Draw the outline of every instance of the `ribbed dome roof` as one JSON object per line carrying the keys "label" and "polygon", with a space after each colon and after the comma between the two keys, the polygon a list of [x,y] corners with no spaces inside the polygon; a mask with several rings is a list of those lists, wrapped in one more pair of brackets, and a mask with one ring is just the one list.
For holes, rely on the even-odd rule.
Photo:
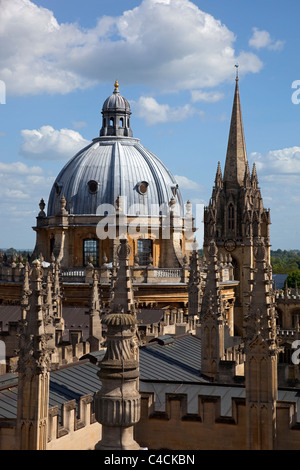
{"label": "ribbed dome roof", "polygon": [[102,111],[115,110],[123,110],[129,112],[130,112],[130,107],[129,103],[126,98],[123,97],[120,93],[118,88],[119,86],[118,82],[116,80],[115,84],[115,88],[113,94],[106,99],[103,105]]}
{"label": "ribbed dome roof", "polygon": [[104,215],[105,207],[100,210],[101,205],[108,204],[114,206],[118,196],[122,196],[127,208],[127,215],[151,214],[158,215],[164,204],[168,206],[174,194],[180,213],[184,212],[180,193],[176,188],[177,184],[175,178],[158,157],[141,145],[138,139],[126,137],[101,137],[96,139],[89,145],[72,158],[65,166],[57,177],[50,194],[48,205],[48,216],[56,215],[60,210],[60,198],[64,195],[67,202],[66,208],[70,214],[84,215],[85,214]]}
{"label": "ribbed dome roof", "polygon": [[60,212],[60,200],[63,195],[66,200],[66,208],[69,214],[80,215],[104,215],[106,210],[103,204],[114,206],[118,197],[122,195],[125,212],[129,215],[158,215],[165,212],[173,196],[178,204],[177,208],[180,214],[183,215],[183,207],[180,193],[177,189],[177,184],[175,178],[157,156],[141,145],[139,139],[133,138],[129,123],[130,107],[127,100],[120,95],[116,81],[114,93],[104,101],[102,112],[103,120],[99,138],[94,139],[92,143],[75,155],[60,172],[52,188],[49,198],[47,216],[54,216]]}

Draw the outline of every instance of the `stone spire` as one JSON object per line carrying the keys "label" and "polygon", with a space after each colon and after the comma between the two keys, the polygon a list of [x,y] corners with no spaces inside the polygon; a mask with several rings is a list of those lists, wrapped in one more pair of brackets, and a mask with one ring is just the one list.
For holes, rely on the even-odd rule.
{"label": "stone spire", "polygon": [[45,302],[45,296],[50,293],[42,288],[43,276],[43,271],[38,260],[34,260],[30,270],[28,280],[25,281],[28,300],[26,315],[20,321],[19,328],[20,332],[19,337],[18,386],[17,426],[19,439],[18,448],[22,450],[42,450],[46,449],[48,434],[47,428],[49,400],[49,374],[52,363],[52,357],[55,347],[55,332],[51,306]]}
{"label": "stone spire", "polygon": [[29,264],[27,261],[24,267],[24,277],[22,290],[21,305],[21,320],[25,320],[29,306],[29,297],[31,293],[30,289],[29,278]]}
{"label": "stone spire", "polygon": [[201,298],[202,290],[201,275],[199,261],[199,256],[198,252],[197,247],[195,247],[190,257],[189,274],[189,278],[187,290],[188,290],[188,316],[196,318],[199,315],[201,306]]}
{"label": "stone spire", "polygon": [[231,122],[225,166],[222,179],[219,164],[209,205],[204,208],[204,239],[203,248],[206,255],[211,239],[215,241],[220,254],[224,256],[231,253],[235,279],[239,283],[236,287],[236,293],[234,323],[236,333],[240,336],[244,335],[243,323],[249,301],[249,293],[251,289],[249,282],[252,278],[254,263],[254,248],[258,237],[262,239],[267,249],[267,258],[270,262],[270,242],[269,238],[270,212],[263,207],[263,201],[258,182],[255,165],[250,175],[249,165],[247,160],[239,92],[238,77],[237,75]]}
{"label": "stone spire", "polygon": [[220,272],[218,264],[218,256],[217,258],[218,251],[217,247],[214,241],[212,240],[209,245],[207,261],[207,274],[202,304],[201,312],[204,312],[208,309],[212,298],[215,308],[215,312],[218,316],[221,315],[222,309],[222,303],[220,287]]}
{"label": "stone spire", "polygon": [[52,295],[53,301],[53,308],[55,324],[56,329],[57,333],[57,338],[61,337],[65,328],[65,324],[63,316],[62,307],[63,296],[62,285],[60,276],[61,272],[59,263],[57,260],[53,262],[51,267],[52,269],[52,273],[53,291]]}
{"label": "stone spire", "polygon": [[90,343],[90,347],[91,351],[98,351],[100,348],[103,340],[102,333],[102,325],[100,316],[101,314],[101,305],[99,291],[99,277],[96,270],[94,270],[93,275],[93,279],[91,297],[90,308],[88,312],[89,316],[89,337],[87,341]]}
{"label": "stone spire", "polygon": [[247,158],[245,141],[242,117],[238,81],[240,80],[236,76],[236,84],[232,112],[228,143],[224,174],[223,180],[229,187],[234,187],[243,185],[245,166],[247,162]]}
{"label": "stone spire", "polygon": [[123,238],[124,239],[120,239],[120,244],[117,250],[117,254],[119,263],[117,269],[115,278],[112,281],[112,288],[111,297],[110,308],[112,312],[132,313],[135,314],[134,289],[132,283],[132,278],[129,263],[129,259],[131,251],[129,244],[127,239]]}
{"label": "stone spire", "polygon": [[271,266],[267,260],[267,250],[262,240],[258,240],[255,255],[255,264],[253,286],[251,294],[249,312],[248,316],[246,318],[246,340],[251,341],[257,336],[259,336],[271,346],[271,349],[277,348],[277,332],[276,323],[275,300],[275,294],[273,289],[272,270]]}
{"label": "stone spire", "polygon": [[276,408],[278,381],[277,376],[277,364],[279,348],[277,338],[275,306],[275,301],[272,280],[272,270],[267,261],[266,249],[262,241],[258,241],[255,257],[255,267],[253,284],[253,290],[251,296],[249,311],[246,321],[245,353],[246,409],[247,414],[248,450],[273,450],[276,438]]}
{"label": "stone spire", "polygon": [[217,256],[218,250],[214,241],[211,241],[208,251],[206,284],[202,301],[200,318],[201,332],[201,373],[214,379],[218,379],[219,369],[219,362],[223,359],[225,351],[225,328],[227,324],[225,316],[223,303],[221,295],[219,266],[218,265]]}

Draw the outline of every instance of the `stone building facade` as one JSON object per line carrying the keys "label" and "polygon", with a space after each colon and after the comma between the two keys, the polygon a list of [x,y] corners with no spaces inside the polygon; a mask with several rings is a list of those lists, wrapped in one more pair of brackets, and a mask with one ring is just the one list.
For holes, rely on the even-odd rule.
{"label": "stone building facade", "polygon": [[[281,371],[279,357],[285,351],[276,310],[276,299],[270,262],[269,211],[264,209],[255,167],[250,175],[247,161],[237,77],[224,176],[219,165],[211,199],[204,215],[205,228],[204,257],[200,260],[195,247],[184,261],[184,244],[168,242],[179,269],[185,264],[187,273],[185,285],[186,311],[181,310],[175,331],[169,332],[171,312],[164,316],[164,332],[145,344],[140,341],[136,314],[140,293],[136,288],[135,257],[138,253],[132,238],[120,236],[106,254],[112,264],[109,270],[97,267],[91,250],[88,267],[90,302],[90,346],[77,363],[61,366],[56,341],[63,326],[61,299],[55,266],[44,274],[39,260],[23,267],[20,331],[20,352],[17,373],[8,377],[0,376],[3,382],[0,398],[3,404],[0,420],[0,449],[136,449],[205,450],[292,450],[300,448],[300,432],[297,408],[299,404],[298,365],[292,381]],[[60,222],[50,229],[52,213],[38,215],[46,223],[37,226],[37,254],[44,242],[62,262],[64,258],[75,268],[68,232],[66,219],[71,220],[76,201],[55,192]],[[103,125],[99,139],[132,139],[130,128],[130,111],[116,88],[103,109]],[[77,398],[68,400],[60,395],[63,382],[71,395],[70,374]],[[106,283],[109,293],[106,304],[98,293]],[[150,254],[149,262],[161,269],[159,258]],[[66,181],[59,177],[53,191],[62,189]],[[57,395],[62,408],[49,404]],[[52,246],[48,237],[52,229],[56,234]],[[103,345],[104,326],[106,341]],[[286,363],[288,374],[291,365]],[[86,216],[81,213],[83,224]],[[111,114],[111,102],[115,113]]]}
{"label": "stone building facade", "polygon": [[82,268],[91,262],[97,267],[105,263],[114,263],[119,238],[128,234],[131,251],[131,262],[144,267],[150,265],[160,268],[183,268],[185,258],[190,252],[187,242],[192,241],[195,229],[189,206],[186,210],[183,205],[180,189],[174,177],[159,158],[143,146],[138,139],[134,138],[130,125],[131,110],[128,101],[120,94],[118,81],[116,82],[113,94],[105,100],[102,110],[102,125],[99,136],[72,158],[61,171],[54,182],[48,201],[47,214],[45,210],[45,204],[42,199],[36,225],[36,245],[33,256],[37,257],[42,253],[45,260],[50,261],[52,253],[65,269]]}
{"label": "stone building facade", "polygon": [[218,248],[219,253],[225,256],[230,253],[234,267],[234,278],[240,282],[236,291],[235,310],[237,334],[243,335],[244,321],[243,316],[249,301],[250,286],[249,282],[252,278],[255,265],[254,249],[258,240],[263,240],[267,250],[267,259],[270,263],[270,241],[269,226],[271,222],[269,210],[264,208],[255,165],[250,173],[247,157],[239,90],[239,81],[237,76],[232,113],[224,171],[223,175],[220,163],[218,165],[211,198],[204,212],[204,225],[205,229],[204,240],[204,251],[207,251],[210,241],[214,240]]}

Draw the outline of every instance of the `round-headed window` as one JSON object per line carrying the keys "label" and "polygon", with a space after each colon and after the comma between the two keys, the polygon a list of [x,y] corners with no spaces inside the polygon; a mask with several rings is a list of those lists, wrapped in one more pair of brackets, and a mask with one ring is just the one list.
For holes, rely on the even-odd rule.
{"label": "round-headed window", "polygon": [[99,184],[98,183],[98,182],[94,180],[90,180],[88,183],[88,186],[90,193],[94,194],[97,193]]}
{"label": "round-headed window", "polygon": [[139,193],[143,195],[146,194],[149,184],[145,181],[143,181],[138,184],[138,189]]}

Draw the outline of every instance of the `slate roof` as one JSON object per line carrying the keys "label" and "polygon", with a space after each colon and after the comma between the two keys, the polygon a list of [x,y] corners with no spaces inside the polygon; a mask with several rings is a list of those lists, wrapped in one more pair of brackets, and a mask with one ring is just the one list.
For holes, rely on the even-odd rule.
{"label": "slate roof", "polygon": [[288,276],[288,274],[273,274],[272,277],[275,283],[275,289],[284,289],[285,282]]}
{"label": "slate roof", "polygon": [[[140,348],[140,379],[139,383],[141,392],[155,393],[155,411],[165,411],[165,400],[166,394],[187,394],[187,412],[192,414],[197,411],[198,403],[198,395],[215,396],[221,397],[221,416],[231,416],[232,398],[245,398],[245,388],[240,385],[219,385],[211,382],[202,377],[200,372],[201,354],[201,340],[191,334],[175,338],[166,335]],[[97,375],[98,370],[97,361],[104,356],[105,350],[85,355],[78,363],[67,365],[58,370],[51,373],[50,378],[50,407],[57,405],[60,413],[62,403],[75,399],[77,403],[80,397],[89,394],[93,396],[95,392],[101,388],[101,383]],[[17,418],[17,375],[12,373],[0,376],[0,418]],[[297,403],[297,409],[300,410],[300,390],[278,390],[278,400]],[[297,419],[300,421],[300,414]]]}
{"label": "slate roof", "polygon": [[[172,382],[207,382],[201,376],[200,370],[201,368],[201,341],[196,337],[191,335],[179,337],[175,340],[172,336],[167,335],[154,342],[140,348],[140,366],[141,380],[148,381],[158,381],[162,380]],[[167,341],[171,338],[171,342]]]}

